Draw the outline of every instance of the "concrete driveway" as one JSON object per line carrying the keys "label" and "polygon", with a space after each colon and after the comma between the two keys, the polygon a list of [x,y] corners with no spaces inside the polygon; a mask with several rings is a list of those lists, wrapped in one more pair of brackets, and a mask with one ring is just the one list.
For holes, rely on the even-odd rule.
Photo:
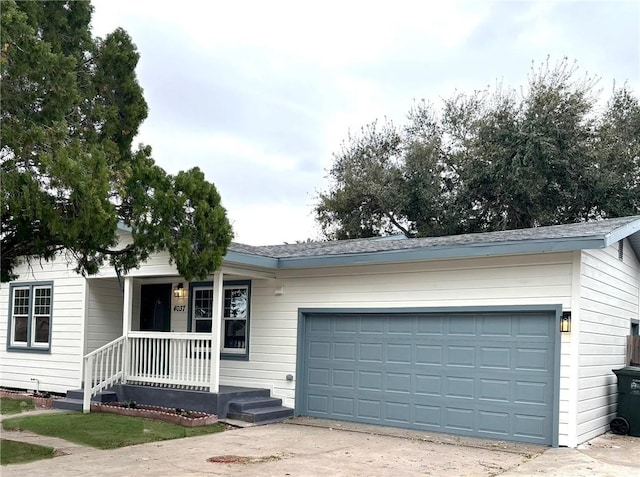
{"label": "concrete driveway", "polygon": [[[22,465],[4,466],[1,471],[3,477],[44,474],[50,477],[75,475],[110,476],[118,475],[155,476],[233,475],[288,476],[359,476],[382,475],[397,476],[420,475],[465,476],[530,475],[598,475],[603,476],[638,475],[640,471],[634,452],[640,452],[640,438],[624,438],[620,440],[633,445],[623,453],[616,442],[613,446],[618,453],[631,454],[626,461],[611,455],[608,460],[584,450],[558,449],[411,431],[303,418],[297,418],[285,423],[231,430],[219,434],[147,444],[107,451],[71,446],[60,449],[70,454],[47,460]],[[11,438],[5,431],[2,437]]]}

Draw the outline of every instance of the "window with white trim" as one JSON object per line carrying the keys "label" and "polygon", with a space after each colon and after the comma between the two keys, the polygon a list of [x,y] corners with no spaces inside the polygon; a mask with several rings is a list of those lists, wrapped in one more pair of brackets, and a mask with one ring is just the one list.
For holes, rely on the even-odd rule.
{"label": "window with white trim", "polygon": [[50,349],[53,288],[53,284],[49,282],[34,284],[11,284],[10,288],[8,344],[10,349],[46,351]]}

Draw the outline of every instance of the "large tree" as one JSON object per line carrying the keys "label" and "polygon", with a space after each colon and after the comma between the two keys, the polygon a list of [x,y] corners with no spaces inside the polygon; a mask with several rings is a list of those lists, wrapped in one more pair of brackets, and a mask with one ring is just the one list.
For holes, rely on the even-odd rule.
{"label": "large tree", "polygon": [[[0,41],[0,70],[2,109],[0,164],[2,185],[1,204],[1,280],[10,280],[20,259],[49,259],[64,252],[80,274],[93,274],[107,261],[121,274],[136,267],[153,252],[167,249],[184,278],[204,277],[219,266],[232,237],[231,228],[214,185],[206,181],[198,168],[172,176],[155,164],[148,146],[131,144],[148,111],[135,71],[139,55],[127,32],[119,28],[104,38],[93,38],[90,29],[92,7],[88,1],[7,1],[2,2]],[[118,227],[130,230],[132,239],[128,244],[118,244]]]}
{"label": "large tree", "polygon": [[564,60],[551,68],[547,63],[530,74],[528,86],[521,92],[504,87],[467,94],[458,93],[438,106],[425,102],[415,104],[401,128],[389,122],[380,125],[375,122],[348,138],[334,158],[334,164],[329,172],[330,186],[319,194],[316,216],[327,238],[351,238],[401,232],[408,236],[425,236],[509,229],[582,221],[598,218],[640,214],[640,107],[637,97],[626,87],[615,88],[608,103],[600,106],[594,78],[578,77],[576,66]]}

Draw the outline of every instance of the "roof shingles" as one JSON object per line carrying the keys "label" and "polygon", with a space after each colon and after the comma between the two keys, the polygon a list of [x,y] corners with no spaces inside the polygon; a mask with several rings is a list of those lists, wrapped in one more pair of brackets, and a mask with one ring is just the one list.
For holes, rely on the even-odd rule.
{"label": "roof shingles", "polygon": [[397,240],[382,239],[378,237],[362,239],[263,246],[252,246],[233,242],[228,250],[235,252],[279,259],[344,255],[431,248],[495,245],[519,242],[556,241],[587,238],[603,238],[620,228],[638,221],[640,228],[640,216],[626,217],[571,224],[492,232]]}

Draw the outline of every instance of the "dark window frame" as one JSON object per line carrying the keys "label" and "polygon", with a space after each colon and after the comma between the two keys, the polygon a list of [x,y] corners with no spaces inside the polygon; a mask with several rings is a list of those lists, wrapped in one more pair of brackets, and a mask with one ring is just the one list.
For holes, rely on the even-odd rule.
{"label": "dark window frame", "polygon": [[[42,282],[12,282],[9,286],[8,309],[7,340],[7,351],[12,351],[42,353],[50,353],[52,345],[52,338],[54,295],[54,281],[44,281]],[[27,298],[28,310],[26,314],[26,341],[14,341],[15,322],[14,318],[15,306],[15,296],[16,290],[30,290]],[[44,316],[48,317],[49,322],[47,342],[36,342],[34,328],[37,318]],[[50,289],[47,306],[49,311],[48,315],[41,313],[36,313],[36,306],[44,306],[40,303],[36,304],[36,289]],[[24,313],[19,315],[24,317]]]}
{"label": "dark window frame", "polygon": [[[252,284],[251,280],[232,280],[228,281],[223,281],[223,288],[222,299],[225,300],[225,291],[229,289],[238,288],[247,288],[247,306],[245,330],[245,343],[244,352],[230,352],[228,348],[224,348],[225,332],[225,323],[230,318],[221,317],[221,326],[220,333],[221,341],[220,358],[227,360],[241,360],[248,361],[250,354],[251,303],[251,294]],[[187,332],[195,332],[195,326],[193,314],[193,302],[195,289],[205,287],[209,288],[213,287],[213,281],[206,281],[202,282],[189,282],[189,289],[188,312]],[[223,316],[224,314],[224,303],[223,305]]]}

